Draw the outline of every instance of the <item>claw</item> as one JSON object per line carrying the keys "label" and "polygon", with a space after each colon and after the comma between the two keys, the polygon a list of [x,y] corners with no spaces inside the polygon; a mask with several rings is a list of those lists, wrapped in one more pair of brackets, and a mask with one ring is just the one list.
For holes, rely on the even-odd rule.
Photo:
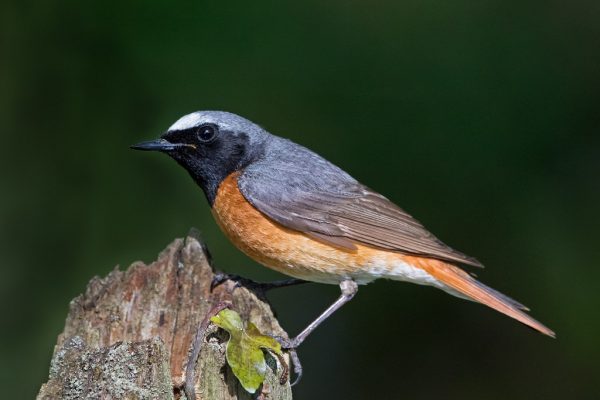
{"label": "claw", "polygon": [[213,278],[211,282],[211,290],[212,292],[215,288],[228,280],[232,280],[236,284],[234,288],[236,288],[240,286],[240,281],[245,278],[242,278],[237,275],[229,274],[222,272],[219,271],[215,273]]}
{"label": "claw", "polygon": [[281,345],[283,350],[287,351],[290,357],[290,363],[293,368],[295,379],[289,382],[292,387],[300,381],[303,374],[303,369],[298,355],[296,349],[297,346],[294,339],[289,339],[281,336],[273,335],[269,335],[277,341]]}
{"label": "claw", "polygon": [[301,380],[303,373],[303,369],[299,358],[297,353],[295,349],[290,349],[289,352],[291,362],[294,371],[295,377],[294,381],[290,383],[290,386],[293,386],[297,384]]}
{"label": "claw", "polygon": [[294,340],[294,339],[285,338],[281,336],[272,336],[281,346],[283,350],[295,350],[297,346],[297,345]]}
{"label": "claw", "polygon": [[285,350],[289,349],[288,345],[290,341],[290,340],[281,336],[275,335],[268,335],[270,336],[274,339],[280,344],[282,349]]}

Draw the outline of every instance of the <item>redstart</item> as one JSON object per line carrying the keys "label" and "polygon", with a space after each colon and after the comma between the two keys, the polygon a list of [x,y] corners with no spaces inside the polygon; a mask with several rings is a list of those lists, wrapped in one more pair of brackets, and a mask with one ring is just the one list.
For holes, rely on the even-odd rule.
{"label": "redstart", "polygon": [[341,169],[310,150],[289,140],[273,135],[250,121],[232,113],[217,111],[198,111],[180,118],[159,139],[133,145],[134,149],[164,152],[183,166],[204,192],[217,222],[225,234],[237,247],[254,260],[281,273],[303,280],[340,285],[342,295],[298,336],[284,343],[286,348],[297,348],[318,325],[355,295],[360,285],[382,278],[433,286],[455,296],[484,304],[546,335],[554,337],[554,332],[524,312],[527,308],[509,297],[483,284],[462,269],[460,265],[483,267],[479,261],[449,247],[424,228],[422,224],[385,197],[363,185]]}

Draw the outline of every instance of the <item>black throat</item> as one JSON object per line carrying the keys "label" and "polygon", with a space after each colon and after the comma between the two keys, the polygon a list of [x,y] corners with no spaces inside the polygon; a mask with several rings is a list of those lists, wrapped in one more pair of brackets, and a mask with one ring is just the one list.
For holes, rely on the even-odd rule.
{"label": "black throat", "polygon": [[199,147],[195,150],[185,149],[180,153],[171,155],[179,164],[185,168],[193,179],[202,189],[211,207],[213,206],[220,184],[231,174],[238,171],[242,171],[245,167],[262,154],[262,146],[250,146],[248,142],[248,137],[244,134],[239,134],[235,136],[229,135],[228,140],[218,140],[208,145]]}
{"label": "black throat", "polygon": [[217,194],[219,187],[224,180],[232,173],[236,172],[238,169],[232,167],[231,171],[227,170],[224,170],[217,174],[211,174],[208,176],[203,176],[195,174],[191,171],[188,171],[191,177],[202,190],[210,206],[213,207]]}

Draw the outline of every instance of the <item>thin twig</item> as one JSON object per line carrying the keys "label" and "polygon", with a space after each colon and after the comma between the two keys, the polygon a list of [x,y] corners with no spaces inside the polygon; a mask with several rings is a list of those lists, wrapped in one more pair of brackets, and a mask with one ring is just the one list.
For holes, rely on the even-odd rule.
{"label": "thin twig", "polygon": [[184,387],[183,389],[188,400],[196,400],[195,389],[195,369],[197,360],[199,356],[206,332],[210,322],[210,319],[224,309],[232,307],[230,302],[220,302],[211,308],[202,321],[196,333],[192,346],[192,351],[186,366]]}
{"label": "thin twig", "polygon": [[283,385],[287,382],[289,375],[289,368],[282,354],[272,351],[270,349],[264,348],[267,350],[279,360],[279,364],[281,365],[282,369],[282,373],[280,377],[279,382],[282,386]]}

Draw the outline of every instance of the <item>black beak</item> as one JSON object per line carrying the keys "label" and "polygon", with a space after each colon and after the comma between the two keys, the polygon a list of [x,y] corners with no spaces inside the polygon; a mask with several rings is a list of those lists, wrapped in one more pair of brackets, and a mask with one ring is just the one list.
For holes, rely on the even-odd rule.
{"label": "black beak", "polygon": [[186,144],[182,143],[172,143],[164,139],[158,139],[154,140],[142,142],[129,147],[132,149],[146,151],[163,151],[161,152],[171,151],[183,147],[193,147],[193,145]]}

